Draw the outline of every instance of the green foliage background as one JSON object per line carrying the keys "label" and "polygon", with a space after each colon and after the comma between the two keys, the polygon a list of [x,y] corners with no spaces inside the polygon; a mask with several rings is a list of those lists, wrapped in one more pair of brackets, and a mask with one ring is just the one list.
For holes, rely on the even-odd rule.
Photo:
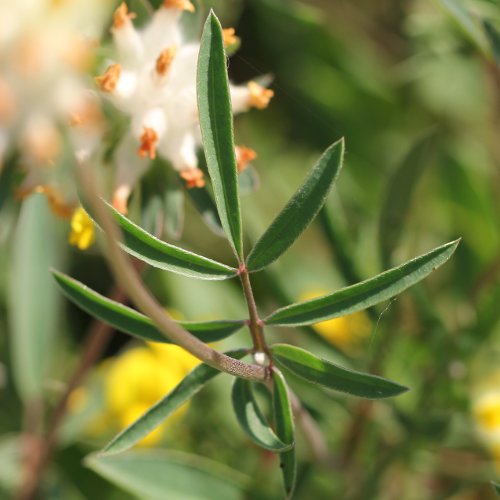
{"label": "green foliage background", "polygon": [[[325,471],[310,460],[306,444],[299,441],[299,481],[296,498],[409,499],[494,498],[489,480],[499,476],[475,434],[471,406],[476,387],[499,367],[500,265],[500,70],[480,19],[499,27],[500,11],[495,1],[462,2],[472,15],[463,22],[450,1],[325,1],[236,0],[210,2],[225,26],[235,26],[243,45],[230,61],[229,75],[236,83],[270,72],[276,96],[268,109],[236,118],[236,143],[253,147],[259,155],[254,164],[260,179],[260,189],[242,198],[246,249],[263,232],[294,191],[320,152],[340,136],[346,137],[347,151],[344,167],[324,214],[280,261],[254,279],[260,310],[266,314],[313,289],[332,290],[368,277],[459,236],[463,240],[449,263],[419,286],[371,313],[374,331],[348,360],[357,369],[378,372],[413,389],[403,397],[368,406],[360,400],[335,394],[329,397],[297,380],[294,387],[321,428],[337,462]],[[30,275],[27,261],[53,259],[71,275],[106,294],[112,280],[96,250],[83,254],[66,247],[63,225],[45,218],[43,209],[20,217],[38,217],[34,224],[43,229],[28,249],[19,233],[13,240],[20,207],[9,199],[0,212],[0,490],[7,499],[11,486],[20,480],[18,437],[24,418],[21,400],[36,392],[53,404],[78,355],[90,318],[53,294],[51,279]],[[279,482],[272,458],[249,443],[240,431],[228,405],[229,377],[222,376],[196,397],[185,419],[167,439],[164,447],[201,454],[245,473],[245,498],[279,499]],[[26,286],[48,302],[39,312],[39,323],[58,325],[45,335],[58,337],[45,356],[47,380],[25,379],[19,390],[15,388],[16,360],[9,355],[9,322],[17,314],[13,272],[27,281]],[[197,281],[167,273],[148,271],[144,278],[167,307],[180,310],[188,320],[245,317],[246,311],[237,283]],[[47,479],[48,498],[127,498],[125,494],[80,464],[83,456],[105,444],[85,439],[80,422],[70,420]],[[225,263],[232,260],[227,244],[208,230],[187,200],[183,240],[186,246]],[[270,338],[308,347],[328,359],[348,361],[310,329],[268,330]],[[105,356],[114,356],[129,339],[117,333]],[[244,330],[226,345],[231,347],[250,342]],[[142,196],[146,198],[153,173],[144,180]],[[41,360],[45,341],[26,349],[37,349]]]}

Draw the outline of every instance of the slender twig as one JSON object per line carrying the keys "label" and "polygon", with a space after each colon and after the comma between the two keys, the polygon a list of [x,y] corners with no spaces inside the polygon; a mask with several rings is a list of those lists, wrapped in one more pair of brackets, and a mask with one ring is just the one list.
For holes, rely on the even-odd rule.
{"label": "slender twig", "polygon": [[262,366],[246,363],[223,354],[213,349],[173,321],[145,286],[132,265],[129,258],[122,250],[119,245],[120,233],[115,222],[102,201],[91,170],[90,165],[80,165],[79,170],[84,190],[94,211],[98,222],[104,231],[107,244],[107,259],[115,278],[139,310],[150,318],[164,335],[173,342],[182,347],[199,359],[210,366],[221,371],[243,378],[259,381],[267,380],[268,375],[266,369]]}
{"label": "slender twig", "polygon": [[259,317],[248,272],[247,268],[243,264],[239,270],[239,274],[248,308],[249,314],[249,320],[248,324],[250,332],[251,333],[255,351],[265,353],[269,355],[269,351],[263,333],[263,322]]}
{"label": "slender twig", "polygon": [[290,390],[290,401],[297,426],[299,427],[304,436],[309,447],[312,458],[317,464],[325,468],[330,469],[335,468],[335,460],[328,448],[324,437],[316,422],[302,405],[297,396]]}
{"label": "slender twig", "polygon": [[[83,346],[83,351],[76,368],[66,386],[50,418],[45,435],[37,437],[32,436],[30,440],[29,459],[26,465],[26,476],[18,496],[19,500],[30,500],[36,498],[43,473],[49,461],[56,444],[59,430],[67,411],[69,398],[74,390],[81,385],[91,368],[100,357],[107,345],[113,332],[113,328],[103,322],[95,320],[92,323]],[[109,297],[116,302],[122,302],[126,301],[126,295],[116,287]]]}

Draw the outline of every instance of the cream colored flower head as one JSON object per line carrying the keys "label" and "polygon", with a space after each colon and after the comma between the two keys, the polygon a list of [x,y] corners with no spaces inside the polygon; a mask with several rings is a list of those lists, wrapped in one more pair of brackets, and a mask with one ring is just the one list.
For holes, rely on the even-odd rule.
{"label": "cream colored flower head", "polygon": [[[197,151],[201,142],[201,137],[197,110],[196,77],[199,42],[189,42],[184,35],[179,21],[182,14],[190,15],[195,9],[188,0],[165,0],[147,25],[141,31],[135,28],[133,22],[134,15],[128,11],[126,4],[122,3],[114,14],[112,32],[117,59],[109,62],[102,75],[96,78],[97,85],[105,96],[121,111],[131,118],[130,128],[115,152],[117,172],[113,193],[113,206],[124,214],[127,210],[127,202],[133,188],[152,160],[159,156],[169,161],[189,187],[200,187],[204,185],[203,174],[198,168]],[[253,107],[261,109],[266,107],[274,93],[253,82],[240,86],[230,85],[234,113],[245,111]],[[233,29],[225,32],[228,44],[234,44],[236,39]]]}

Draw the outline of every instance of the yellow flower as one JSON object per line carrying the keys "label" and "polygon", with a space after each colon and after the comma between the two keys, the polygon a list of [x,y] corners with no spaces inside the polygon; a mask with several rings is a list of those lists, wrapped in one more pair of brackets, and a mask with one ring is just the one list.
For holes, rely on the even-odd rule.
{"label": "yellow flower", "polygon": [[491,390],[482,394],[482,395],[475,400],[473,407],[473,411],[476,422],[480,430],[484,432],[495,431],[500,431],[500,389],[498,390]]}
{"label": "yellow flower", "polygon": [[[142,415],[145,411],[168,393],[199,363],[197,359],[178,346],[156,343],[148,343],[147,345],[128,350],[113,361],[106,371],[104,383],[104,391],[106,406],[106,411],[120,430],[125,428]],[[185,404],[178,409],[159,427],[142,440],[138,445],[151,446],[160,441],[169,425],[183,415],[189,406]]]}
{"label": "yellow flower", "polygon": [[[372,328],[371,322],[365,312],[361,311],[352,314],[316,323],[311,326],[316,331],[329,342],[334,345],[345,351],[351,351],[356,348],[360,341],[370,335]],[[326,294],[328,292],[321,290],[315,290],[303,293],[300,297],[300,300],[309,300]]]}
{"label": "yellow flower", "polygon": [[500,386],[498,382],[500,371],[483,380],[477,396],[473,399],[472,406],[472,412],[475,422],[478,435],[483,444],[488,450],[494,461],[495,468],[500,472]]}
{"label": "yellow flower", "polygon": [[74,212],[71,219],[71,232],[69,238],[69,244],[76,246],[81,250],[85,250],[93,244],[95,240],[95,233],[94,224],[84,209],[80,205]]}

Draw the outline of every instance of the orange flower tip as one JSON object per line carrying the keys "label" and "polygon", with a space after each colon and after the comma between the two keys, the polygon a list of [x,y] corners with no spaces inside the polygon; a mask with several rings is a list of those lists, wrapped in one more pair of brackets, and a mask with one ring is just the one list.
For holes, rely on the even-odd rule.
{"label": "orange flower tip", "polygon": [[115,11],[113,15],[113,21],[112,30],[117,30],[123,27],[133,19],[136,17],[136,14],[128,11],[128,8],[125,2],[122,2],[119,6]]}
{"label": "orange flower tip", "polygon": [[274,91],[266,88],[256,83],[257,82],[250,81],[247,86],[249,93],[249,106],[254,107],[258,109],[265,109],[268,105],[271,99],[274,95]]}
{"label": "orange flower tip", "polygon": [[235,149],[237,164],[238,173],[244,171],[250,163],[257,158],[257,153],[252,149],[245,146],[236,146]]}
{"label": "orange flower tip", "polygon": [[153,160],[156,158],[156,147],[158,140],[158,136],[156,132],[153,128],[149,127],[144,127],[144,131],[140,138],[140,146],[138,150],[138,153],[140,157],[144,158],[148,157]]}
{"label": "orange flower tip", "polygon": [[113,195],[112,205],[117,211],[123,215],[127,215],[128,211],[127,197],[122,193],[118,192],[115,192],[114,197]]}
{"label": "orange flower tip", "polygon": [[177,49],[175,46],[171,46],[162,51],[156,61],[156,71],[160,76],[164,76],[168,71],[171,65],[176,54]]}
{"label": "orange flower tip", "polygon": [[74,206],[69,204],[65,202],[63,198],[57,190],[51,186],[47,185],[38,185],[30,191],[24,193],[24,197],[31,193],[31,192],[35,193],[44,194],[46,197],[50,208],[53,214],[60,218],[69,219],[73,214]]}
{"label": "orange flower tip", "polygon": [[109,93],[112,93],[115,89],[121,73],[121,64],[111,64],[106,70],[104,74],[95,78],[95,81],[102,91]]}
{"label": "orange flower tip", "polygon": [[238,43],[239,43],[239,39],[236,35],[235,29],[233,28],[225,28],[227,29],[223,29],[223,42],[225,47],[229,47]]}
{"label": "orange flower tip", "polygon": [[190,189],[193,188],[201,188],[205,186],[205,182],[202,170],[195,168],[188,168],[181,171],[179,175],[185,182],[186,188]]}
{"label": "orange flower tip", "polygon": [[164,0],[163,5],[166,8],[175,8],[181,10],[185,10],[189,12],[194,12],[195,8],[193,4],[188,0]]}

